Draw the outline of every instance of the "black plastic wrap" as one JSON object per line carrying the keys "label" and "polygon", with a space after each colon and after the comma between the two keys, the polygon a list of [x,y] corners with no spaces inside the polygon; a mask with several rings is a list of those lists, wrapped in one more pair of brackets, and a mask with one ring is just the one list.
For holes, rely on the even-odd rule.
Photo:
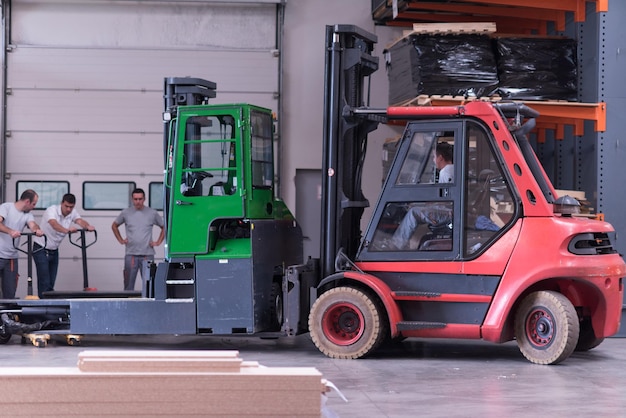
{"label": "black plastic wrap", "polygon": [[532,100],[564,100],[573,101],[577,100],[577,50],[576,41],[571,39],[521,38],[497,38],[496,43],[499,83],[498,94],[505,98]]}
{"label": "black plastic wrap", "polygon": [[30,324],[21,323],[14,320],[11,315],[5,313],[0,316],[4,333],[5,334],[12,334],[19,335],[31,333],[35,331],[39,331],[44,329],[48,329],[56,325],[58,325],[58,321],[51,320],[47,320]]}
{"label": "black plastic wrap", "polygon": [[395,106],[422,94],[436,95],[473,96],[479,97],[491,95],[497,87],[498,83],[497,69],[492,40],[486,35],[411,35],[399,41],[386,51],[386,63],[389,82],[389,103]]}

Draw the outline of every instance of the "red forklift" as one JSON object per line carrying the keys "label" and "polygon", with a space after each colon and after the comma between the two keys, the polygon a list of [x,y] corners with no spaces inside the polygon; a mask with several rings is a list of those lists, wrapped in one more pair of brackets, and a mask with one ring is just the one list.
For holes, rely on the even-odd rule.
{"label": "red forklift", "polygon": [[[481,339],[497,343],[516,340],[523,355],[534,364],[555,364],[565,359],[575,350],[589,350],[619,330],[622,309],[624,262],[613,246],[616,238],[614,228],[608,223],[576,216],[579,202],[568,196],[558,196],[527,139],[539,114],[522,103],[473,101],[457,106],[414,106],[373,109],[365,105],[366,82],[379,65],[371,54],[377,37],[352,26],[337,25],[326,27],[326,86],[323,176],[321,279],[307,323],[315,345],[326,355],[337,358],[357,358],[365,356],[386,341],[410,337],[429,338]],[[367,229],[361,234],[360,224],[363,210],[368,204],[360,188],[367,136],[379,123],[402,123],[406,125]],[[433,158],[438,144],[453,146],[454,182],[439,183]],[[430,216],[434,213],[447,213],[445,217]],[[407,239],[398,246],[398,237]]]}

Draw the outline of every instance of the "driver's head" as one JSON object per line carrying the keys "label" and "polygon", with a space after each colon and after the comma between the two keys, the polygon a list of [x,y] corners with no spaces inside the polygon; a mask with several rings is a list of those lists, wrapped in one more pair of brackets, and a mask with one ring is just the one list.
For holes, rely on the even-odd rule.
{"label": "driver's head", "polygon": [[437,144],[436,148],[435,157],[435,162],[438,169],[441,169],[447,165],[453,163],[453,145],[446,142],[442,142]]}

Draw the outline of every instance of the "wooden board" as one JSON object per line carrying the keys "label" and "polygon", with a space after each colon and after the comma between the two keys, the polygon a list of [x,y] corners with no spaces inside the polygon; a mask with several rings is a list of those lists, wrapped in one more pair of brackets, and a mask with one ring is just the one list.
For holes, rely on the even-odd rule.
{"label": "wooden board", "polygon": [[190,416],[321,417],[322,394],[329,390],[320,372],[313,367],[264,367],[255,362],[243,362],[236,351],[161,351],[137,350],[103,351],[94,350],[79,353],[78,367],[0,367],[0,376],[5,388],[0,404],[1,415],[14,417],[27,416],[52,417],[83,416],[95,417],[102,416]]}
{"label": "wooden board", "polygon": [[411,34],[490,34],[496,32],[496,22],[461,22],[459,23],[414,23]]}

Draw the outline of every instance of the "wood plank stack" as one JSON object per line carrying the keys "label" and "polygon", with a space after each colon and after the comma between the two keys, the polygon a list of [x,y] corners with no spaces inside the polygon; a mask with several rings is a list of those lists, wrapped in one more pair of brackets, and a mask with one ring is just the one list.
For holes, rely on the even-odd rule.
{"label": "wood plank stack", "polygon": [[309,367],[265,367],[255,362],[241,361],[237,351],[134,351],[87,351],[79,353],[78,368],[56,367],[5,367],[0,369],[4,390],[0,403],[1,415],[14,417],[27,416],[50,417],[85,416],[93,417],[114,416],[153,417],[158,416],[253,417],[321,417],[322,394],[329,389],[319,370]]}

